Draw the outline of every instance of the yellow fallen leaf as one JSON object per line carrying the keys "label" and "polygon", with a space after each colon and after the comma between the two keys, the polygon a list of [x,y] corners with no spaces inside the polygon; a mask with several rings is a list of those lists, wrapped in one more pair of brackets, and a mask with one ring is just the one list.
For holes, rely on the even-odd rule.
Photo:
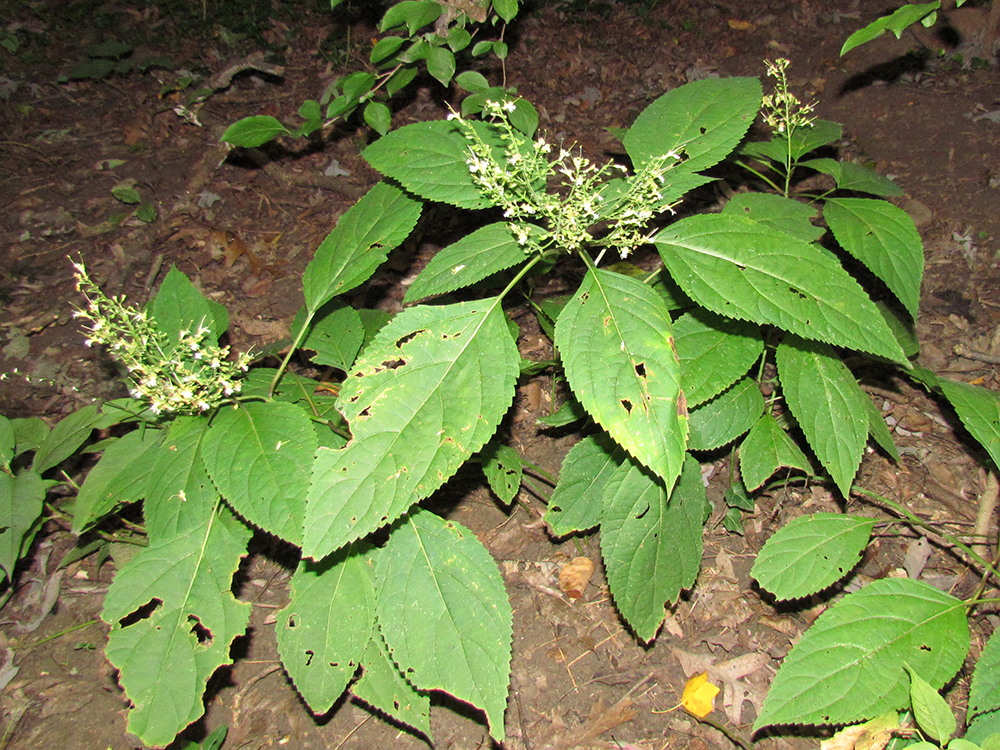
{"label": "yellow fallen leaf", "polygon": [[755,25],[751,22],[735,19],[729,19],[728,24],[733,30],[747,30],[752,31],[755,29]]}
{"label": "yellow fallen leaf", "polygon": [[708,681],[707,673],[704,672],[689,679],[686,684],[682,694],[681,706],[691,714],[699,718],[704,718],[714,710],[714,700],[720,691],[718,687]]}
{"label": "yellow fallen leaf", "polygon": [[561,590],[571,598],[578,599],[582,597],[585,590],[595,569],[595,563],[587,557],[577,557],[564,565],[559,574],[559,583]]}

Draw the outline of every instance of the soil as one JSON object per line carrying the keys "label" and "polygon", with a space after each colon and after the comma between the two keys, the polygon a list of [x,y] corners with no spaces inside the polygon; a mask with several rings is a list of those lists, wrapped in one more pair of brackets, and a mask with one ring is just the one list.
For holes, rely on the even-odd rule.
{"label": "soil", "polygon": [[[301,301],[301,270],[339,217],[378,177],[358,155],[371,135],[364,127],[343,126],[321,142],[266,148],[256,160],[226,155],[217,138],[228,123],[254,113],[291,119],[300,102],[317,96],[331,79],[363,64],[374,29],[364,17],[338,26],[338,11],[300,9],[263,27],[262,38],[234,42],[222,33],[184,32],[154,7],[101,6],[92,16],[68,18],[72,3],[18,2],[5,22],[24,44],[17,56],[3,52],[0,105],[3,211],[0,217],[0,414],[43,417],[51,423],[92,399],[122,395],[105,355],[87,348],[70,312],[77,299],[67,256],[82,257],[104,290],[144,303],[173,264],[231,312],[233,348],[261,347],[286,336]],[[1000,213],[996,209],[1000,170],[1000,87],[995,70],[974,62],[982,8],[962,8],[951,19],[959,33],[938,57],[936,36],[882,40],[839,57],[845,37],[886,10],[875,0],[650,1],[643,3],[537,2],[523,10],[510,32],[505,80],[536,105],[547,137],[575,142],[593,159],[620,151],[607,129],[624,127],[662,92],[702,76],[763,75],[763,59],[791,58],[791,88],[804,100],[817,100],[817,115],[845,125],[838,155],[870,163],[906,190],[898,203],[915,218],[925,243],[926,266],[920,312],[921,365],[996,390],[997,366],[975,355],[1000,355]],[[573,557],[600,559],[598,538],[552,539],[539,519],[544,504],[526,491],[512,510],[500,507],[475,472],[463,472],[442,491],[453,518],[473,528],[499,562],[515,613],[513,671],[504,747],[516,750],[587,747],[700,748],[733,746],[721,732],[675,709],[687,677],[708,669],[724,687],[714,716],[746,735],[778,665],[819,610],[778,611],[759,596],[748,570],[766,538],[793,516],[846,506],[821,486],[794,486],[759,497],[740,537],[722,526],[729,457],[704,464],[715,512],[706,527],[704,564],[696,587],[671,609],[655,643],[639,645],[615,613],[600,567],[579,600],[559,589],[558,569]],[[55,512],[16,575],[11,598],[0,612],[0,656],[6,654],[2,695],[0,748],[141,748],[126,732],[126,700],[101,652],[108,628],[98,617],[115,561],[95,554],[59,567],[76,542]],[[206,698],[206,716],[182,735],[197,742],[220,724],[230,727],[225,748],[426,748],[428,743],[346,698],[325,716],[310,715],[277,662],[272,614],[286,601],[289,570],[261,551],[248,560],[240,596],[254,605],[249,635],[234,645],[235,665],[216,674]],[[983,455],[939,405],[918,389],[899,383],[875,394],[904,456],[899,466],[871,450],[857,482],[954,531],[969,531],[984,487]],[[179,114],[176,78],[137,73],[60,84],[57,78],[84,57],[84,45],[116,36],[141,41],[135,55],[165,55],[182,68],[214,75],[253,51],[276,50],[283,59],[284,77],[243,75],[200,107],[196,122]],[[547,378],[522,382],[510,427],[514,447],[553,474],[577,436],[547,432],[535,420],[553,407]],[[399,310],[404,280],[439,248],[438,216],[408,253],[396,253],[355,301]],[[430,718],[436,747],[470,750],[491,744],[478,712],[436,695]],[[877,539],[855,575],[863,580],[891,575],[912,560],[918,537],[903,526]],[[920,575],[962,595],[976,584],[950,551],[935,541]],[[445,116],[449,99],[431,80],[394,113],[393,126]],[[159,210],[152,223],[117,218],[124,210],[110,190],[127,179]],[[769,750],[817,746],[818,735],[756,737]],[[550,342],[526,328],[519,343],[526,356],[544,357]],[[974,656],[995,622],[983,614],[974,620]],[[968,666],[952,684],[949,699],[959,708],[968,686]],[[848,509],[873,516],[883,512],[852,496]],[[482,71],[499,84],[501,71],[494,62]]]}

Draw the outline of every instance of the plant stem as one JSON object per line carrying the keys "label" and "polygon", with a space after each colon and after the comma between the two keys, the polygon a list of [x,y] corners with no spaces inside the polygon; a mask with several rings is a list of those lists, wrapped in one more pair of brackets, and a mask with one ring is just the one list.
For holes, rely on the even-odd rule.
{"label": "plant stem", "polygon": [[90,626],[99,623],[100,619],[95,619],[72,627],[42,639],[26,646],[26,648],[30,649],[61,637],[73,632]]}

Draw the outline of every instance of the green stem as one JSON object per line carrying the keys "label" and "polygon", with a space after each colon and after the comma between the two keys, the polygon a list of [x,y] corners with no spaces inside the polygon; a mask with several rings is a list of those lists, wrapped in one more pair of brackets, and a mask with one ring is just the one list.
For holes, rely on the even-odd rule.
{"label": "green stem", "polygon": [[551,484],[555,485],[557,482],[557,477],[533,463],[526,461],[522,458],[522,465],[540,478],[545,480]]}
{"label": "green stem", "polygon": [[777,192],[781,193],[781,190],[776,183],[759,171],[740,161],[735,163],[750,172],[766,183]]}
{"label": "green stem", "polygon": [[42,639],[25,647],[30,649],[61,637],[73,632],[101,622],[99,619],[95,619],[72,627]]}
{"label": "green stem", "polygon": [[852,491],[889,506],[906,519],[910,524],[934,533],[963,552],[988,574],[993,576],[1000,582],[1000,571],[973,551],[969,546],[959,541],[956,537],[940,531],[910,512],[899,504],[885,497],[864,488],[855,486]]}
{"label": "green stem", "polygon": [[306,336],[308,330],[312,320],[315,316],[316,312],[311,310],[308,313],[298,333],[289,348],[288,352],[283,360],[280,364],[270,384],[268,391],[268,398],[273,398],[276,389],[292,356],[293,356]]}

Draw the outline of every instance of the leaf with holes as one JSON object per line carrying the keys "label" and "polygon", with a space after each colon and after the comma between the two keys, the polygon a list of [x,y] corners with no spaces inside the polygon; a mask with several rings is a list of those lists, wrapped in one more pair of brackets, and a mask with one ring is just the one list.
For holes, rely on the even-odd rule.
{"label": "leaf with holes", "polygon": [[335,296],[346,292],[367,280],[388,255],[389,251],[401,243],[415,226],[421,211],[421,204],[396,186],[380,181],[342,216],[335,227],[321,243],[303,275],[303,289],[310,318],[327,302]]}
{"label": "leaf with holes", "polygon": [[687,412],[680,386],[680,367],[673,345],[669,312],[658,294],[640,281],[608,271],[591,269],[576,294],[559,315],[556,327],[556,343],[563,357],[566,375],[577,399],[623,448],[664,480],[668,493],[679,474],[684,460],[687,432]]}
{"label": "leaf with holes", "polygon": [[310,418],[298,405],[287,403],[248,402],[237,408],[223,408],[213,419],[202,448],[202,455],[208,472],[219,491],[239,514],[255,525],[294,544],[301,544],[306,494],[310,485],[310,467],[319,442]]}
{"label": "leaf with holes", "polygon": [[488,441],[512,401],[519,358],[498,298],[441,306],[406,308],[370,342],[345,380],[338,399],[338,408],[351,425],[352,441],[342,450],[319,449],[313,468],[312,483],[308,493],[303,552],[316,560],[396,519],[411,506],[441,486],[476,451]]}
{"label": "leaf with holes", "polygon": [[803,337],[876,354],[898,362],[907,362],[901,347],[867,294],[829,253],[799,239],[748,218],[724,214],[697,215],[680,220],[657,234],[654,242],[674,281],[696,302],[714,312],[727,317],[774,325]]}
{"label": "leaf with holes", "polygon": [[956,674],[969,649],[969,633],[965,603],[918,580],[880,579],[836,603],[823,613],[785,658],[773,682],[753,730],[768,726],[800,724],[817,725],[846,724],[865,720],[908,705],[910,684],[903,663],[918,671],[933,688],[940,688]]}
{"label": "leaf with holes", "polygon": [[372,637],[375,625],[374,580],[368,545],[357,544],[348,546],[320,562],[301,561],[292,579],[289,604],[277,615],[276,628],[278,651],[284,668],[313,713],[319,715],[327,713],[353,678]]}
{"label": "leaf with holes", "polygon": [[868,399],[853,375],[830,346],[787,336],[777,349],[778,375],[786,402],[803,431],[805,438],[821,463],[829,472],[841,493],[847,496],[861,460],[868,433]]}
{"label": "leaf with holes", "polygon": [[840,514],[818,513],[794,519],[769,538],[755,561],[751,574],[762,586],[779,600],[797,599],[819,592],[846,576],[858,563],[870,537],[875,520]]}
{"label": "leaf with holes", "polygon": [[605,493],[605,506],[601,523],[601,548],[610,588],[618,609],[640,639],[647,642],[654,638],[665,615],[665,603],[676,599],[682,589],[692,586],[699,571],[702,555],[702,531],[709,509],[698,463],[688,456],[673,492],[668,495],[662,481],[632,460],[624,462],[609,480]]}
{"label": "leaf with holes", "polygon": [[492,738],[499,742],[504,739],[504,716],[508,690],[512,637],[512,614],[504,584],[493,559],[470,530],[420,509],[395,527],[376,567],[377,618],[392,658],[408,681],[421,690],[442,690],[485,711]]}
{"label": "leaf with holes", "polygon": [[552,533],[557,536],[562,536],[578,531],[583,531],[599,526],[603,509],[605,488],[611,476],[626,458],[625,451],[612,441],[608,435],[586,436],[572,448],[564,458],[558,482],[553,492],[544,517]]}
{"label": "leaf with holes", "polygon": [[737,193],[724,206],[722,213],[726,215],[743,216],[774,229],[788,233],[806,242],[814,242],[823,235],[824,230],[811,222],[816,216],[816,209],[799,201],[779,195],[766,193]]}
{"label": "leaf with holes", "polygon": [[739,448],[739,461],[741,476],[747,488],[752,491],[759,487],[781,467],[796,468],[808,473],[810,468],[808,459],[777,422],[772,415],[765,413],[751,429]]}
{"label": "leaf with holes", "polygon": [[178,513],[188,515],[183,534],[153,541],[117,572],[105,599],[102,618],[112,626],[105,653],[110,662],[120,671],[119,680],[133,706],[129,713],[128,730],[150,746],[162,746],[172,742],[177,733],[204,713],[202,697],[207,682],[219,666],[231,663],[230,648],[233,639],[246,631],[251,605],[237,601],[231,592],[232,579],[246,550],[251,532],[224,506],[216,502],[198,503],[190,499],[178,505]]}
{"label": "leaf with holes", "polygon": [[987,642],[977,661],[972,677],[969,693],[969,716],[975,716],[1000,709],[1000,632],[994,631]]}
{"label": "leaf with holes", "polygon": [[523,470],[523,463],[519,454],[514,448],[498,443],[490,443],[483,451],[481,457],[483,470],[491,488],[503,504],[510,504],[514,500],[520,487]]}
{"label": "leaf with holes", "polygon": [[856,198],[830,198],[824,205],[823,216],[840,246],[861,262],[879,278],[900,301],[915,321],[917,316],[924,261],[922,241],[913,221],[905,211],[883,200]]}
{"label": "leaf with holes", "polygon": [[377,625],[362,660],[364,672],[351,689],[356,697],[390,717],[421,732],[432,741],[429,719],[430,700],[428,696],[420,693],[403,677],[389,655],[380,630]]}

